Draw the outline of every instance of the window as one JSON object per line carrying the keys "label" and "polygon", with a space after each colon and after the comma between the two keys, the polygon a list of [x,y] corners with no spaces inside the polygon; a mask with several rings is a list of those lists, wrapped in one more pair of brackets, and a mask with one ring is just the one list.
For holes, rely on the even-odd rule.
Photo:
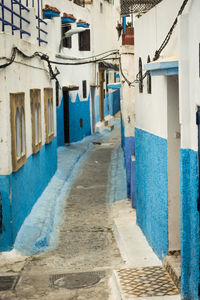
{"label": "window", "polygon": [[106,93],[108,93],[108,89],[109,79],[109,74],[107,70],[106,75]]}
{"label": "window", "polygon": [[88,29],[84,31],[79,33],[79,51],[90,51],[90,29]]}
{"label": "window", "polygon": [[65,37],[65,33],[71,29],[71,25],[69,24],[63,23],[62,21],[62,46],[66,48],[71,48],[72,46],[72,39],[71,37],[63,38]]}
{"label": "window", "polygon": [[45,120],[45,136],[46,134],[45,143],[47,144],[51,142],[54,138],[54,129],[53,104],[53,89],[51,88],[45,88],[44,91],[44,102]]}
{"label": "window", "polygon": [[[149,70],[147,73],[147,93],[150,94],[151,94],[152,90],[151,75]],[[151,61],[150,56],[148,56],[147,63],[150,63]]]}
{"label": "window", "polygon": [[139,77],[139,92],[142,93],[143,93],[143,79],[142,64],[142,60],[143,59],[139,58],[139,75],[138,73]]}
{"label": "window", "polygon": [[104,3],[100,2],[100,13],[103,13],[103,4]]}
{"label": "window", "polygon": [[11,130],[12,152],[12,161],[13,171],[17,171],[26,161],[26,141],[25,120],[25,94],[23,93],[18,93],[14,94],[10,94],[10,98],[11,120]]}
{"label": "window", "polygon": [[56,106],[59,106],[60,102],[59,104],[59,83],[57,79],[55,83],[56,95]]}
{"label": "window", "polygon": [[82,88],[83,98],[87,98],[87,84],[86,80],[83,80],[82,83]]}
{"label": "window", "polygon": [[32,149],[33,153],[37,153],[42,147],[41,127],[41,91],[38,89],[31,89],[30,92],[30,96],[31,112],[32,130]]}

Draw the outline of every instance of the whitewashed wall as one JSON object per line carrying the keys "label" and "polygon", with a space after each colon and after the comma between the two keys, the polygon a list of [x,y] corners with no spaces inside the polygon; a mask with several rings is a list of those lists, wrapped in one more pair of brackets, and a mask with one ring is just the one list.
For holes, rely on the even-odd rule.
{"label": "whitewashed wall", "polygon": [[200,25],[200,21],[199,17],[200,11],[200,2],[197,0],[195,0],[190,3],[187,14],[180,17],[179,22],[180,26],[179,27],[180,55],[179,60],[180,70],[179,74],[180,94],[180,110],[181,132],[182,137],[181,140],[181,148],[190,148],[196,151],[198,147],[197,132],[196,119],[196,115],[197,105],[200,106],[200,88],[199,65],[199,49],[200,37],[198,29]]}
{"label": "whitewashed wall", "polygon": [[[135,109],[134,88],[133,86],[129,86],[125,79],[124,79],[122,75],[121,76],[122,87],[121,91],[122,95],[121,108],[123,121],[125,132],[125,137],[133,137],[134,135],[135,121]],[[134,46],[128,45],[123,45],[125,46],[121,46],[121,63],[122,71],[125,76],[130,82],[134,81]]]}
{"label": "whitewashed wall", "polygon": [[[41,89],[41,99],[43,99],[44,91],[42,90],[46,87],[51,87],[53,83],[50,80],[48,70],[46,63],[37,58],[29,60],[25,60],[18,56],[17,57],[16,61],[10,66],[0,72],[1,91],[0,102],[0,154],[0,175],[10,174],[12,172],[11,149],[11,139],[10,116],[10,93],[25,92],[25,107],[26,129],[26,135],[27,157],[29,157],[32,153],[32,130],[31,119],[30,96],[30,89],[36,88]],[[5,46],[1,52],[1,56],[6,56],[10,57],[11,50],[14,45],[16,46],[24,52],[29,55],[33,54],[39,48],[28,42],[17,39],[10,35],[0,34],[0,44]],[[45,134],[44,111],[43,100],[41,104],[42,138],[42,143],[45,144]],[[54,131],[56,136],[56,116],[55,97],[54,100]]]}
{"label": "whitewashed wall", "polygon": [[[182,3],[182,0],[165,0],[138,19],[135,20],[135,72],[137,75],[138,69],[138,62],[140,56],[144,65],[146,64],[148,55],[153,58],[155,52],[160,46],[173,23]],[[137,85],[135,89],[136,105],[136,127],[147,131],[164,138],[167,138],[167,84],[165,76],[152,77],[152,94],[147,94],[146,78],[144,81],[144,92],[139,94],[139,89]],[[178,27],[176,27],[170,40],[168,45],[162,53],[161,58],[174,56],[178,57],[179,53],[178,40],[177,33]]]}
{"label": "whitewashed wall", "polygon": [[[1,88],[0,103],[0,175],[10,174],[12,172],[11,153],[10,109],[10,104],[9,93],[21,92],[25,92],[25,105],[27,157],[32,154],[32,136],[31,123],[30,100],[30,88],[41,88],[41,96],[43,100],[43,87],[54,87],[54,81],[50,81],[47,65],[36,58],[25,61],[18,56],[15,62],[9,67],[0,72],[0,84]],[[104,11],[102,15],[100,12],[100,1],[94,1],[93,4],[82,7],[72,3],[71,1],[61,0],[57,1],[53,0],[44,0],[42,5],[48,4],[55,6],[63,12],[72,13],[77,19],[82,19],[90,23],[91,35],[91,51],[78,51],[78,35],[72,36],[72,49],[63,49],[61,54],[76,57],[88,57],[109,50],[118,48],[117,33],[115,27],[119,18],[119,0],[115,1],[115,5],[102,1],[104,5]],[[31,25],[27,25],[27,29],[31,31],[31,37],[25,36],[23,40],[19,39],[19,33],[12,36],[9,26],[6,27],[5,33],[0,33],[0,57],[10,57],[12,47],[16,46],[24,52],[31,55],[36,51],[39,51],[49,55],[51,59],[55,60],[58,50],[61,37],[61,18],[56,18],[49,20],[45,20],[48,24],[46,30],[48,30],[48,45],[43,44],[40,48],[36,40],[37,35],[35,15],[38,7],[30,8],[30,12],[29,17],[31,21]],[[89,94],[89,84],[96,82],[96,75],[97,69],[94,65],[72,66],[59,66],[60,74],[59,79],[62,85],[67,85],[72,84],[82,87],[82,80],[87,80],[87,90]],[[42,119],[42,142],[45,143],[44,109],[42,101],[41,113]],[[54,96],[54,131],[56,136],[56,105]],[[87,100],[82,98],[82,89],[80,89],[80,100]]]}

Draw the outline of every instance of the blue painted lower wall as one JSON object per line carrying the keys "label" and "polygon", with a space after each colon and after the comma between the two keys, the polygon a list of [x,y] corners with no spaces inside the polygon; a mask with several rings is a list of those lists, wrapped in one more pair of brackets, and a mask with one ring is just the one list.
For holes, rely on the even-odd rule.
{"label": "blue painted lower wall", "polygon": [[57,123],[57,141],[58,147],[61,146],[63,146],[65,142],[64,139],[64,114],[63,101],[63,97],[60,104],[56,109]]}
{"label": "blue painted lower wall", "polygon": [[130,199],[131,197],[131,156],[134,155],[135,155],[135,138],[133,137],[125,137],[124,140],[124,148],[125,162],[126,168],[127,186],[127,195]]}
{"label": "blue painted lower wall", "polygon": [[105,95],[104,104],[104,116],[110,115],[113,116],[120,110],[120,90],[116,90],[115,92],[109,93]]}
{"label": "blue painted lower wall", "polygon": [[198,163],[197,152],[189,149],[180,149],[181,179],[181,292],[183,299],[192,300],[198,300],[199,268],[199,214],[197,210],[198,186]]}
{"label": "blue painted lower wall", "polygon": [[[75,103],[74,101],[73,103],[70,98],[69,101],[69,114],[70,118],[69,122],[70,130],[70,143],[76,142],[91,134],[90,112],[90,96],[89,96],[87,101],[80,101],[79,96],[78,94],[77,94]],[[82,119],[83,123],[83,127],[80,126],[80,119]]]}
{"label": "blue painted lower wall", "polygon": [[[70,139],[70,143],[76,142],[91,134],[90,112],[90,95],[87,100],[88,101],[80,101],[80,99],[78,93],[77,93],[75,102],[72,102],[70,96],[69,99],[69,125]],[[62,100],[59,107],[57,107],[57,132],[58,146],[60,146],[64,145],[64,115],[63,98]],[[82,118],[82,124],[83,126],[81,127],[80,121]]]}
{"label": "blue painted lower wall", "polygon": [[[115,92],[109,93],[105,95],[104,104],[104,116],[108,116],[109,115],[114,116],[120,109],[120,90],[116,90]],[[100,103],[99,96],[96,96],[95,99],[95,121],[96,123],[100,121]]]}
{"label": "blue painted lower wall", "polygon": [[135,128],[135,145],[136,167],[136,180],[137,222],[144,233],[149,243],[157,255],[162,259],[162,254],[168,254],[168,204],[167,181],[167,140],[142,130]]}
{"label": "blue painted lower wall", "polygon": [[120,116],[121,124],[121,145],[124,150],[124,146],[125,142],[124,143],[125,135],[125,131],[124,124],[122,116],[122,112],[121,114],[121,118]]}
{"label": "blue painted lower wall", "polygon": [[0,237],[0,251],[4,251],[12,249],[16,236],[24,220],[30,212],[33,206],[42,193],[45,188],[56,171],[57,167],[57,137],[50,144],[44,145],[38,153],[29,157],[23,167],[21,167],[18,171],[6,176],[0,176],[0,193],[2,193],[3,215],[3,220],[4,230]]}

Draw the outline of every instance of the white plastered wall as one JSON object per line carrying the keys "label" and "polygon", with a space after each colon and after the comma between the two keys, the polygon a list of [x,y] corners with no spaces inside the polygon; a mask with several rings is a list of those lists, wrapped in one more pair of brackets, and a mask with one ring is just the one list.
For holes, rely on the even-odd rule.
{"label": "white plastered wall", "polygon": [[[182,3],[182,0],[165,0],[156,6],[147,13],[138,19],[135,20],[135,75],[138,71],[138,61],[140,56],[142,59],[143,65],[147,63],[148,54],[152,60],[156,50],[160,47],[160,46],[174,21]],[[152,93],[147,95],[147,80],[144,78],[144,84],[143,93],[139,93],[139,88],[137,83],[135,87],[136,109],[136,127],[147,131],[164,138],[167,138],[167,84],[165,76],[152,77]],[[176,27],[170,40],[167,46],[161,55],[161,58],[174,56],[178,56],[178,48],[177,27]]]}
{"label": "white plastered wall", "polygon": [[[0,121],[0,175],[9,175],[12,171],[11,142],[10,108],[10,93],[17,93],[21,92],[25,93],[25,118],[26,122],[25,126],[26,130],[26,147],[27,159],[32,153],[32,131],[31,118],[30,95],[30,89],[35,89],[33,88],[41,89],[41,114],[42,136],[42,145],[45,141],[44,104],[44,87],[54,87],[54,82],[50,80],[47,64],[38,58],[29,59],[25,59],[17,54],[15,61],[8,67],[0,70],[0,84],[1,88],[0,105],[0,112],[1,116]],[[51,45],[46,46],[46,45],[39,47],[36,39],[37,34],[34,9],[30,8],[31,11],[29,16],[33,26],[27,29],[31,29],[31,37],[25,37],[24,39],[20,39],[18,34],[12,35],[9,26],[7,26],[4,33],[0,33],[0,42],[1,46],[0,51],[0,57],[5,57],[10,58],[13,47],[17,47],[23,52],[28,55],[32,55],[34,52],[39,51],[49,55],[52,59],[52,53],[48,50],[51,49]],[[56,137],[56,111],[55,96],[54,99],[54,134]],[[6,60],[1,60],[1,64],[6,63]]]}
{"label": "white plastered wall", "polygon": [[199,12],[200,14],[200,2],[197,0],[195,0],[190,3],[188,10],[188,14],[184,15],[179,18],[179,42],[180,52],[179,65],[180,103],[180,110],[181,132],[181,148],[188,148],[197,151],[198,147],[197,133],[196,116],[196,112],[197,108],[200,104],[200,87],[199,64],[199,48],[200,38],[198,29],[200,25]]}
{"label": "white plastered wall", "polygon": [[[124,125],[125,133],[125,137],[134,137],[135,119],[134,98],[134,88],[133,86],[129,86],[128,84],[121,74],[121,79],[122,85],[121,92],[122,96],[121,107],[123,121]],[[134,81],[134,46],[128,45],[123,45],[125,46],[121,46],[121,64],[122,72],[126,78],[127,79],[131,82]]]}

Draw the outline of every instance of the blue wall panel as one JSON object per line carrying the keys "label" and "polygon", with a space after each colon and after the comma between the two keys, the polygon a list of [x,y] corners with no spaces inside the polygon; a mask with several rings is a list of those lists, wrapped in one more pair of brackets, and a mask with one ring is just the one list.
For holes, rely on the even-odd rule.
{"label": "blue wall panel", "polygon": [[64,144],[64,120],[63,103],[63,97],[60,104],[61,105],[56,108],[57,122],[57,142],[58,146],[63,146]]}
{"label": "blue wall panel", "polygon": [[135,155],[135,138],[133,137],[125,137],[124,140],[124,148],[125,162],[126,168],[127,186],[127,194],[130,199],[131,197],[131,156],[134,155]]}
{"label": "blue wall panel", "polygon": [[[80,101],[78,93],[75,102],[72,102],[70,96],[69,99],[69,113],[70,121],[69,119],[70,127],[70,143],[78,141],[91,134],[90,110],[90,96],[88,96],[88,100],[86,101]],[[80,126],[80,119],[84,120],[83,121],[83,127]]]}
{"label": "blue wall panel", "polygon": [[195,151],[187,149],[180,149],[181,175],[181,291],[183,299],[192,300],[198,300],[199,267],[199,214],[197,210],[198,186],[198,163],[197,154]]}
{"label": "blue wall panel", "polygon": [[11,220],[11,216],[10,197],[10,177],[5,175],[6,176],[1,175],[3,176],[0,176],[0,191],[2,199],[1,199],[3,218],[3,225],[0,232],[0,251],[7,251],[12,249],[13,240],[12,237],[12,230],[11,226],[12,226]]}
{"label": "blue wall panel", "polygon": [[100,100],[98,95],[97,97],[96,95],[95,100],[95,123],[98,123],[100,120],[100,109],[99,104],[100,106],[99,100]]}
{"label": "blue wall panel", "polygon": [[122,112],[120,117],[121,121],[121,145],[124,150],[124,146],[125,142],[124,143],[125,135],[125,131],[123,119],[122,114]]}
{"label": "blue wall panel", "polygon": [[105,95],[104,104],[104,116],[110,115],[114,116],[120,109],[120,90],[117,90],[113,92]]}
{"label": "blue wall panel", "polygon": [[167,180],[167,140],[139,129],[135,129],[135,144],[136,166],[136,186],[137,216],[137,222],[144,233],[149,243],[157,255],[162,259],[162,254],[168,254],[168,203]]}
{"label": "blue wall panel", "polygon": [[[33,206],[42,193],[45,188],[56,171],[57,167],[57,138],[53,138],[55,139],[48,145],[44,145],[40,151],[36,154],[29,157],[26,162],[18,171],[11,174],[7,176],[1,176],[0,179],[1,183],[0,187],[0,191],[3,196],[3,215],[4,225],[6,230],[0,239],[0,248],[2,252],[11,248],[18,232],[24,220],[30,212]],[[11,201],[12,206],[8,205]],[[10,190],[10,196],[8,195]]]}

